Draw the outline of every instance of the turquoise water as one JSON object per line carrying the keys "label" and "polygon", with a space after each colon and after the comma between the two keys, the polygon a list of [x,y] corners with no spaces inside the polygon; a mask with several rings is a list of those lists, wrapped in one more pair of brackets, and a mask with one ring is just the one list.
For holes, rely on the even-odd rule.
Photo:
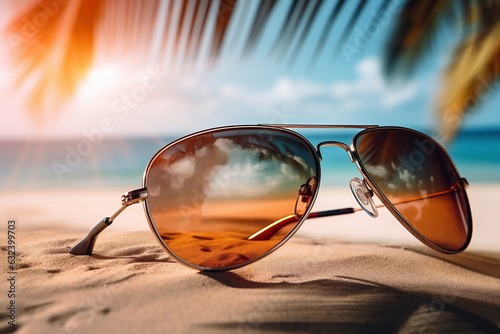
{"label": "turquoise water", "polygon": [[[96,144],[81,144],[85,139],[66,141],[0,141],[0,150],[2,157],[0,164],[1,177],[0,184],[1,189],[63,188],[123,187],[128,188],[140,187],[142,183],[142,174],[150,158],[163,146],[175,138],[155,138],[104,139]],[[472,183],[500,183],[500,128],[463,131],[448,150],[460,173]],[[360,175],[355,166],[351,163],[342,149],[326,146],[322,151],[322,186],[347,186],[351,177]],[[318,133],[306,135],[313,144],[329,140],[337,140],[350,144],[352,134],[340,131],[332,133]]]}

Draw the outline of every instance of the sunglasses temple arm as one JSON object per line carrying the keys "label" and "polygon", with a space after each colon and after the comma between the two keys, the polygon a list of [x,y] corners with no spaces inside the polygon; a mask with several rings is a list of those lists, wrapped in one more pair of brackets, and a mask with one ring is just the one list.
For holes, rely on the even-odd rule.
{"label": "sunglasses temple arm", "polygon": [[[294,215],[290,215],[276,221],[255,233],[251,236],[246,239],[248,240],[268,240],[282,228],[291,223],[298,222]],[[440,196],[463,189],[468,188],[469,184],[465,178],[461,178],[457,184],[452,186],[447,190],[430,194],[398,201],[391,203],[394,205],[407,203]],[[310,213],[307,219],[354,213],[363,210],[360,208],[342,208],[344,209],[330,210]],[[383,204],[377,204],[375,208],[382,208],[386,206]]]}
{"label": "sunglasses temple arm", "polygon": [[70,250],[70,254],[77,255],[92,255],[93,248],[98,235],[111,224],[118,215],[122,212],[129,206],[144,201],[147,197],[147,188],[141,188],[126,193],[122,195],[122,205],[111,217],[107,217],[102,220],[90,231],[86,237]]}
{"label": "sunglasses temple arm", "polygon": [[[249,240],[267,240],[271,238],[275,234],[285,226],[291,223],[295,223],[299,220],[294,217],[294,215],[290,215],[276,221],[255,233],[251,236],[246,239]],[[308,215],[307,219],[339,215],[348,214],[356,212],[360,210],[352,208],[341,208],[343,209],[329,210],[325,211],[313,212]]]}

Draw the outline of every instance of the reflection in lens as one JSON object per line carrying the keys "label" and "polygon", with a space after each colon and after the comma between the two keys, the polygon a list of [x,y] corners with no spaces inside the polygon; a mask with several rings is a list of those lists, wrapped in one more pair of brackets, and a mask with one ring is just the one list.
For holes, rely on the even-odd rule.
{"label": "reflection in lens", "polygon": [[469,239],[471,219],[466,194],[457,172],[449,159],[442,149],[426,136],[402,129],[379,129],[366,132],[356,139],[355,146],[360,159],[359,163],[386,197],[413,228],[434,244],[448,251],[454,251],[463,250]]}
{"label": "reflection in lens", "polygon": [[237,265],[253,260],[270,250],[286,237],[298,223],[298,221],[285,225],[276,233],[262,240],[247,240],[250,236],[279,220],[294,213],[299,187],[317,173],[317,160],[308,143],[296,136],[284,132],[265,129],[237,129],[209,132],[184,139],[168,146],[150,161],[144,184],[148,189],[147,205],[152,222],[168,249],[179,258],[190,264],[206,268],[219,268]]}

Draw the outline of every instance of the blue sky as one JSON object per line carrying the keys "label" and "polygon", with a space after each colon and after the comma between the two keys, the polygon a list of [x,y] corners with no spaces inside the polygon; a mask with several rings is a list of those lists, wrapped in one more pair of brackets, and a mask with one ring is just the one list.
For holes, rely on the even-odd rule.
{"label": "blue sky", "polygon": [[[26,110],[25,97],[11,87],[10,72],[11,50],[5,40],[0,47],[0,98],[4,101],[3,120],[0,124],[0,138],[78,138],[103,126],[108,137],[181,135],[194,131],[216,126],[234,124],[277,123],[364,124],[397,125],[422,129],[431,127],[436,123],[433,109],[435,98],[440,86],[440,77],[454,44],[454,37],[444,30],[436,40],[436,48],[426,56],[412,77],[389,84],[381,73],[381,54],[396,13],[398,1],[393,0],[394,10],[383,15],[375,13],[378,3],[364,11],[347,43],[357,51],[349,55],[334,49],[356,3],[349,2],[330,32],[328,42],[311,66],[311,60],[323,25],[335,1],[325,2],[302,48],[295,54],[296,37],[292,42],[288,52],[279,57],[270,54],[269,49],[277,43],[276,37],[290,2],[283,0],[278,3],[254,53],[242,59],[243,39],[248,33],[250,20],[256,9],[255,2],[239,2],[219,63],[209,70],[202,63],[207,51],[201,53],[194,68],[184,69],[149,59],[135,58],[133,49],[125,60],[96,55],[94,65],[74,96],[43,124],[35,122]],[[500,90],[497,89],[476,111],[466,118],[465,127],[500,126]],[[361,47],[356,38],[362,32],[369,32],[368,24],[375,14],[383,20]],[[131,95],[147,80],[148,86],[140,100],[126,104],[122,96]],[[15,12],[14,7],[4,5],[0,20],[4,25]],[[297,60],[289,67],[292,58]]]}

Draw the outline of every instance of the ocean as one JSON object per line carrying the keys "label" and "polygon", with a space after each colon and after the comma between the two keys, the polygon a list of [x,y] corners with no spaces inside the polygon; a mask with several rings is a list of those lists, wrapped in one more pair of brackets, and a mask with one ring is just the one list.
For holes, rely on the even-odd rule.
{"label": "ocean", "polygon": [[[127,190],[140,187],[144,170],[151,157],[161,148],[178,137],[106,139],[96,140],[92,143],[82,136],[79,140],[50,140],[36,141],[30,140],[0,141],[0,150],[2,157],[0,163],[0,172],[2,176],[0,186],[2,190],[56,188],[88,188],[119,187]],[[462,131],[451,145],[447,149],[462,176],[467,178],[470,184],[478,183],[485,184],[500,183],[500,127],[491,129],[471,129]],[[347,187],[351,178],[360,174],[342,149],[325,146],[322,150],[322,186],[331,187],[343,186]],[[305,133],[306,137],[315,145],[321,141],[336,140],[350,144],[353,132],[347,133],[343,130],[335,130],[334,134],[323,131]]]}

